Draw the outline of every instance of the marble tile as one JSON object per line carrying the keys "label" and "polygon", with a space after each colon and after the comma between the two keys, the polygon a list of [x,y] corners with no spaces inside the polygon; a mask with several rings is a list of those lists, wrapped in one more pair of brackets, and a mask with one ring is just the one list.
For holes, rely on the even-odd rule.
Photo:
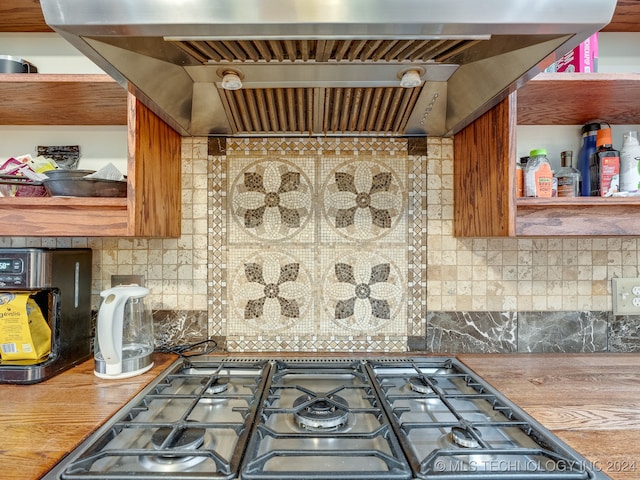
{"label": "marble tile", "polygon": [[157,347],[191,344],[208,338],[207,329],[207,312],[203,311],[157,310],[152,313],[154,325],[154,334]]}
{"label": "marble tile", "polygon": [[603,352],[607,350],[607,328],[608,312],[520,312],[517,317],[518,323],[518,352]]}
{"label": "marble tile", "polygon": [[630,352],[640,352],[640,316],[615,316],[611,315],[611,319],[609,324],[608,345],[608,351],[615,352],[621,352],[625,353]]}
{"label": "marble tile", "polygon": [[516,351],[517,329],[516,314],[508,312],[430,312],[427,317],[427,351],[434,353],[508,353]]}

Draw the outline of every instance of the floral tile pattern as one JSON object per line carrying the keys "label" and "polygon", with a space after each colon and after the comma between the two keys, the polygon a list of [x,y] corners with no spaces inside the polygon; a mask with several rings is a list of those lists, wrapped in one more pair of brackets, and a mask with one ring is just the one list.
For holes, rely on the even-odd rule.
{"label": "floral tile pattern", "polygon": [[297,140],[280,152],[278,141],[252,141],[234,140],[228,146],[225,158],[228,187],[227,236],[219,240],[226,248],[224,265],[228,286],[222,304],[228,306],[226,318],[227,349],[231,351],[288,349],[317,351],[323,349],[402,351],[407,350],[407,209],[408,159],[406,155],[394,155],[391,149],[356,154],[332,147],[346,146],[349,142],[326,140]]}
{"label": "floral tile pattern", "polygon": [[241,259],[235,270],[235,274],[231,284],[231,290],[237,293],[233,297],[234,318],[248,323],[253,330],[267,332],[280,331],[292,326],[303,318],[308,318],[311,312],[311,276],[302,263],[284,252],[269,251],[254,251],[247,257]]}
{"label": "floral tile pattern", "polygon": [[244,229],[262,240],[280,241],[289,238],[302,228],[311,219],[311,200],[312,186],[308,177],[293,163],[280,160],[257,161],[248,166],[237,176],[231,191],[232,212],[234,217]]}
{"label": "floral tile pattern", "polygon": [[327,177],[327,181],[322,193],[324,215],[331,226],[344,237],[357,241],[365,241],[379,238],[389,233],[402,217],[404,203],[402,181],[390,167],[379,162],[363,160],[350,160],[338,166]]}
{"label": "floral tile pattern", "polygon": [[323,300],[326,313],[336,325],[347,330],[362,332],[378,331],[393,319],[403,318],[402,312],[404,293],[404,278],[398,266],[385,256],[372,252],[355,251],[336,259],[326,274],[324,281]]}
{"label": "floral tile pattern", "polygon": [[323,158],[319,168],[323,183],[320,189],[319,208],[321,215],[320,229],[323,242],[349,243],[358,242],[394,243],[406,247],[406,184],[406,159],[395,159],[357,156],[345,159],[341,157],[331,158]]}

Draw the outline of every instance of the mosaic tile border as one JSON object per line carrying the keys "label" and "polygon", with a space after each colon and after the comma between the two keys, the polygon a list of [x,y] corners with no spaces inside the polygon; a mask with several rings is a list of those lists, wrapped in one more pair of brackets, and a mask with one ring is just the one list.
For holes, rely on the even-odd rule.
{"label": "mosaic tile border", "polygon": [[227,261],[227,209],[225,156],[208,156],[209,163],[208,180],[208,233],[209,237],[208,246],[207,276],[209,332],[209,336],[223,336],[227,334],[226,327],[227,311],[228,307],[226,303],[227,273],[226,269]]}
{"label": "mosaic tile border", "polygon": [[285,338],[280,336],[270,337],[264,337],[259,335],[250,339],[240,337],[236,338],[227,338],[226,346],[229,352],[264,352],[268,351],[287,352],[394,352],[406,352],[406,337],[365,337],[361,338],[353,337],[320,338],[313,336],[306,338]]}

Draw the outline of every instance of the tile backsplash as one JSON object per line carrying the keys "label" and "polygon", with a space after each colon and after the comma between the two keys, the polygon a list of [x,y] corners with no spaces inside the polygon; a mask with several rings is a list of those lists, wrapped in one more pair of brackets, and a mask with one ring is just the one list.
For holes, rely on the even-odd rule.
{"label": "tile backsplash", "polygon": [[220,315],[209,315],[212,322],[224,319],[227,348],[235,351],[258,350],[353,350],[404,351],[410,332],[408,304],[416,302],[414,297],[409,300],[408,277],[415,278],[425,265],[409,264],[409,251],[424,249],[426,236],[409,236],[409,225],[414,226],[414,213],[422,214],[411,204],[422,191],[414,185],[416,167],[418,183],[422,177],[424,158],[409,159],[406,141],[371,139],[275,139],[249,140],[235,139],[228,142],[225,156],[214,158],[214,162],[224,163],[225,176],[211,176],[212,190],[226,192],[225,214],[227,230],[212,230],[209,245],[223,244],[224,256],[210,258],[210,267],[225,283]]}
{"label": "tile backsplash", "polygon": [[453,148],[452,139],[428,138],[426,154],[410,155],[406,139],[380,138],[294,138],[228,139],[223,154],[209,155],[207,138],[183,138],[183,235],[178,239],[42,238],[0,238],[0,246],[91,247],[94,251],[93,308],[99,308],[99,291],[110,286],[111,275],[143,275],[151,292],[149,303],[156,312],[158,342],[169,343],[212,336],[224,340],[229,351],[403,351],[409,348],[433,352],[612,351],[640,351],[640,322],[634,317],[611,316],[611,277],[639,277],[639,246],[636,238],[526,239],[453,238]]}

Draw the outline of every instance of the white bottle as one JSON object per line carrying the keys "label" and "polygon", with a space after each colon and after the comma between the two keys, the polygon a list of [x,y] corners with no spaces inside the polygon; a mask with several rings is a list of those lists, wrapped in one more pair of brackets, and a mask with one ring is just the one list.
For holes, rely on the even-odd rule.
{"label": "white bottle", "polygon": [[640,178],[639,164],[640,156],[640,145],[637,131],[629,131],[623,133],[623,144],[620,153],[620,191],[625,192],[630,192],[639,190]]}

